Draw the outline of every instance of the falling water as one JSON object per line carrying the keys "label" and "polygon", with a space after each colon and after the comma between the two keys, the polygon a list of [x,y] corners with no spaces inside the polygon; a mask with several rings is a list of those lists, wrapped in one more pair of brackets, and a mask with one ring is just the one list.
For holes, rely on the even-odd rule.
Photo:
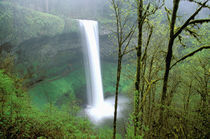
{"label": "falling water", "polygon": [[98,106],[103,104],[104,100],[103,93],[102,80],[101,75],[100,60],[99,47],[98,28],[98,24],[96,21],[86,20],[80,20],[80,25],[83,36],[84,43],[83,41],[84,48],[84,52],[85,58],[84,57],[85,65],[86,77],[88,96],[88,102],[90,106]]}
{"label": "falling water", "polygon": [[[108,118],[113,118],[114,112],[114,98],[111,98],[104,100],[103,94],[103,90],[101,74],[100,62],[99,45],[98,24],[96,21],[88,20],[79,20],[82,37],[83,43],[83,48],[84,58],[85,68],[87,89],[88,105],[86,109],[85,110],[87,114],[92,121],[97,124],[100,123],[103,119]],[[126,99],[121,99],[120,98],[119,103],[123,100],[125,103]]]}

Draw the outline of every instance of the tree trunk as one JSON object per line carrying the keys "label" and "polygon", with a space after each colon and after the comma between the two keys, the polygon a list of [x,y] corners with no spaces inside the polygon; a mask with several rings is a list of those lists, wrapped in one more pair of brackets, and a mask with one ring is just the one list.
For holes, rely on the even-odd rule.
{"label": "tree trunk", "polygon": [[122,59],[121,52],[119,49],[118,56],[118,60],[117,75],[116,89],[115,96],[115,107],[114,114],[113,129],[114,127],[113,134],[113,139],[117,138],[116,137],[116,128],[117,118],[117,114],[118,100],[119,86],[121,74],[121,67]]}
{"label": "tree trunk", "polygon": [[168,79],[169,75],[170,67],[173,51],[173,46],[175,38],[174,35],[174,30],[176,21],[177,13],[179,5],[180,0],[174,0],[173,3],[173,10],[170,26],[170,37],[168,47],[167,55],[165,61],[165,70],[163,84],[162,92],[161,97],[161,106],[159,118],[160,130],[162,127],[163,121],[164,119],[163,114],[164,108],[167,92]]}
{"label": "tree trunk", "polygon": [[140,0],[138,4],[138,10],[137,8],[138,16],[138,38],[137,55],[137,62],[136,73],[135,90],[135,102],[134,107],[135,111],[134,116],[134,136],[136,136],[138,134],[140,125],[139,122],[139,117],[140,109],[139,111],[140,97],[140,93],[141,93],[140,89],[140,85],[141,69],[141,63],[142,47],[142,37],[143,21],[143,0]]}

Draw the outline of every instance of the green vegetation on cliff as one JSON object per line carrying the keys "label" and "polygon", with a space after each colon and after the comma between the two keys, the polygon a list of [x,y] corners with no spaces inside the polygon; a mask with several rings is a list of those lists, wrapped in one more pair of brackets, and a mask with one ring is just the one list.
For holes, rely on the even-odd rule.
{"label": "green vegetation on cliff", "polygon": [[45,13],[40,12],[25,8],[6,2],[0,2],[0,38],[1,42],[0,43],[9,42],[13,42],[11,43],[17,44],[23,41],[33,37],[37,37],[43,35],[52,36],[63,32],[65,23],[63,19],[57,16],[52,15]]}

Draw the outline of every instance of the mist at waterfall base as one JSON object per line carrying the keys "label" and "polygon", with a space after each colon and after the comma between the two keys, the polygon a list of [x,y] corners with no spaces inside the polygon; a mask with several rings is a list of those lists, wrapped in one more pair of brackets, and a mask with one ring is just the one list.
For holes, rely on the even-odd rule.
{"label": "mist at waterfall base", "polygon": [[[87,20],[79,20],[83,45],[84,61],[85,66],[86,84],[87,95],[88,103],[85,112],[91,121],[96,124],[100,124],[104,120],[113,118],[114,114],[114,97],[109,97],[111,98],[104,99],[103,90],[102,79],[101,74],[99,46],[99,45],[98,25],[97,21]],[[118,117],[120,117],[123,109],[125,105],[128,101],[125,97],[119,97],[119,102],[118,113]]]}

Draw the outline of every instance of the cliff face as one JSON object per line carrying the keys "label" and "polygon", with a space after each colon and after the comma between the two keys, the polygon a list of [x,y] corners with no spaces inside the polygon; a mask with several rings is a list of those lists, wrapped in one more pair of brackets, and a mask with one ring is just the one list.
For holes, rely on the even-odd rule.
{"label": "cliff face", "polygon": [[[10,43],[13,47],[12,51],[15,56],[15,63],[16,69],[20,74],[24,74],[28,72],[33,74],[27,82],[31,93],[36,102],[38,99],[44,103],[49,100],[47,97],[51,96],[52,101],[57,101],[57,98],[62,98],[63,95],[72,94],[72,93],[85,101],[85,81],[82,44],[79,26],[77,20],[65,17],[60,17],[40,12],[25,8],[6,2],[0,2],[0,44]],[[113,53],[114,47],[110,41],[106,30],[102,30],[104,25],[99,25],[100,38],[100,51],[101,59],[104,61],[114,62],[114,58],[115,53]]]}
{"label": "cliff face", "polygon": [[[24,41],[20,44],[14,49],[17,55],[17,63],[21,63],[25,62],[26,64],[33,63],[38,63],[46,65],[51,63],[52,61],[55,65],[57,63],[64,64],[68,63],[72,63],[78,60],[82,60],[83,55],[82,48],[81,38],[80,33],[75,32],[71,32],[69,33],[65,33],[53,36],[54,37],[46,36],[45,36],[37,38],[32,38],[28,40]],[[108,60],[112,61],[112,57],[110,57],[113,53],[109,52],[113,49],[113,47],[110,42],[107,35],[102,35],[104,36],[100,36],[100,47],[101,59]]]}

